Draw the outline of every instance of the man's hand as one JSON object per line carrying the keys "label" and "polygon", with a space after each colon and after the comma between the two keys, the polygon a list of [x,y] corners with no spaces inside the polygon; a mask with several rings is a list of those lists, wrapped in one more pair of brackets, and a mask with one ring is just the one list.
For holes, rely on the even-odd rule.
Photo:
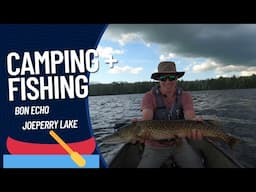
{"label": "man's hand", "polygon": [[[137,142],[141,143],[145,143],[143,142],[146,141],[140,138],[135,139],[137,140],[132,140],[131,142],[132,144],[136,144]],[[142,121],[142,119],[134,118],[130,120],[132,121],[130,122],[134,123],[138,121]]]}
{"label": "man's hand", "polygon": [[187,136],[191,139],[198,140],[202,140],[203,136],[202,132],[199,130],[197,130],[193,129],[190,136]]}
{"label": "man's hand", "polygon": [[139,121],[139,119],[138,118],[134,118],[132,119],[131,120],[132,123]]}
{"label": "man's hand", "polygon": [[[191,131],[191,135],[188,135],[188,138],[191,139],[198,140],[202,140],[203,136],[202,132],[199,130],[194,129]],[[203,120],[204,119],[200,116],[198,117],[194,117],[189,120],[192,120],[202,122]]]}

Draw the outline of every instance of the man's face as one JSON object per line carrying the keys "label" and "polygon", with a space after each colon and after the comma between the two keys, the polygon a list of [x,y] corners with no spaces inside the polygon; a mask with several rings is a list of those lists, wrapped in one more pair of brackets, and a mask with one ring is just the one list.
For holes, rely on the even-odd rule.
{"label": "man's face", "polygon": [[177,77],[175,75],[167,74],[165,75],[160,76],[159,80],[160,82],[160,87],[161,87],[166,91],[171,91],[175,89],[176,87],[176,83]]}

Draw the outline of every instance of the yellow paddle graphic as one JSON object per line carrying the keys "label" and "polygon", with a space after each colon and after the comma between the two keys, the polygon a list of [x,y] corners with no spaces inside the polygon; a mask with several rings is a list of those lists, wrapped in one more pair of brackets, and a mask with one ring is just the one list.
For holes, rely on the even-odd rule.
{"label": "yellow paddle graphic", "polygon": [[59,144],[67,151],[71,158],[78,166],[83,167],[85,166],[86,162],[86,161],[79,153],[72,150],[53,130],[50,130],[49,133],[57,142]]}

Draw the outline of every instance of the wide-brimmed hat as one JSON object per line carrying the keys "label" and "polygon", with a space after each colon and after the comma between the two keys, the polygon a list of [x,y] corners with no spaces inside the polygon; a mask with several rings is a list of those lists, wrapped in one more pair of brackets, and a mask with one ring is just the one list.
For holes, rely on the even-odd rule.
{"label": "wide-brimmed hat", "polygon": [[163,75],[169,74],[173,74],[174,75],[178,78],[182,77],[183,76],[185,72],[177,72],[176,70],[176,66],[174,62],[170,61],[162,61],[164,62],[160,62],[158,66],[158,72],[153,73],[151,76],[151,78],[155,80],[159,80],[159,77]]}

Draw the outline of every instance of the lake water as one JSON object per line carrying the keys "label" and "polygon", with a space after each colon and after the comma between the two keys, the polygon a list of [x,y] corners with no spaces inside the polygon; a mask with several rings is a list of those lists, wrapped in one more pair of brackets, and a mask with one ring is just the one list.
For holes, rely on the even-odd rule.
{"label": "lake water", "polygon": [[[247,167],[256,167],[256,93],[256,89],[236,89],[234,90],[219,90],[199,91],[191,92],[193,98],[196,114],[203,117],[207,116],[211,117],[216,116],[221,122],[225,131],[242,139],[242,142],[235,146],[231,154],[242,164]],[[105,145],[101,142],[101,138],[114,132],[113,127],[117,124],[133,118],[141,118],[140,104],[143,94],[131,94],[129,95],[94,96],[89,96],[89,107],[93,131],[99,148],[106,162],[109,163],[114,156],[122,146],[122,144],[114,145]]]}

